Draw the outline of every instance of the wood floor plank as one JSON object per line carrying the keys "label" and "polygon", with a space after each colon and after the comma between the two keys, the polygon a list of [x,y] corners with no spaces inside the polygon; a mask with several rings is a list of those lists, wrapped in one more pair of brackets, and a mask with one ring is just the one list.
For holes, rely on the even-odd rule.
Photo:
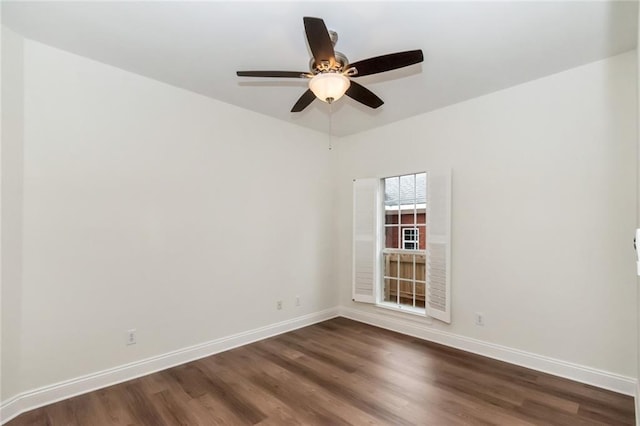
{"label": "wood floor plank", "polygon": [[[353,372],[354,384],[355,389],[376,389],[376,391],[382,391],[387,398],[395,398],[395,404],[405,412],[411,409],[414,417],[410,419],[414,424],[419,423],[425,412],[431,420],[440,419],[448,424],[454,424],[461,419],[451,415],[438,404],[433,404],[431,400],[427,395],[432,394],[441,390],[425,388],[425,382],[418,379],[410,373],[405,374],[393,368],[379,368],[384,366],[379,363],[361,359],[357,362],[353,361],[358,358],[351,353],[334,348],[326,349],[329,347],[315,342],[313,350],[308,350],[304,345],[294,346],[305,354],[313,355],[327,351],[323,356],[315,357],[315,361],[307,361],[306,364],[323,363],[327,366],[318,365],[316,370],[321,371],[331,368],[334,358],[343,359],[343,366],[336,365],[338,368]],[[282,340],[291,346],[287,338]],[[345,368],[344,363],[350,364]],[[442,400],[442,393],[438,399]],[[338,374],[335,370],[332,374]]]}
{"label": "wood floor plank", "polygon": [[[295,414],[290,406],[280,400],[272,393],[264,390],[252,383],[250,379],[252,374],[247,377],[244,373],[248,372],[247,365],[252,362],[246,355],[241,352],[246,352],[241,349],[234,351],[230,351],[217,357],[210,357],[202,361],[203,366],[210,377],[218,377],[223,380],[243,395],[251,395],[251,400],[260,411],[267,416],[257,424],[271,424],[275,422],[282,425],[294,424],[298,424]],[[240,362],[233,362],[236,360]]]}
{"label": "wood floor plank", "polygon": [[96,413],[96,419],[104,418],[105,424],[114,425],[130,425],[135,424],[133,419],[128,410],[120,397],[123,387],[127,383],[113,386],[93,392],[96,398],[99,412]]}
{"label": "wood floor plank", "polygon": [[634,425],[635,421],[634,398],[374,327],[343,318],[330,320],[140,378],[72,398],[22,414],[5,426],[194,425],[382,425],[509,425]]}
{"label": "wood floor plank", "polygon": [[[143,393],[140,387],[133,384],[127,384],[121,394],[121,397],[127,407],[128,411],[133,417],[134,424],[147,424],[162,425],[166,424],[148,396]],[[73,397],[70,401],[74,401]],[[75,423],[78,424],[85,424],[83,423]]]}
{"label": "wood floor plank", "polygon": [[213,396],[208,393],[188,402],[189,407],[197,414],[198,421],[197,425],[206,425],[210,424],[215,425],[236,425],[247,424],[238,417],[234,411],[230,410],[226,404],[224,404]]}
{"label": "wood floor plank", "polygon": [[[390,359],[386,359],[380,362],[366,360],[362,362],[372,364],[368,367],[354,373],[358,375],[364,375],[371,377],[370,372],[377,376],[375,380],[378,387],[383,386],[390,392],[398,392],[410,401],[414,395],[424,396],[426,392],[431,396],[438,397],[439,405],[443,407],[443,400],[448,400],[457,396],[446,392],[446,385],[437,386],[437,376],[433,375],[429,377],[421,374],[421,369],[414,364],[407,365],[403,362],[396,362],[396,358],[406,362],[410,357],[402,356],[400,352],[396,351],[393,356],[393,366],[389,365]],[[514,425],[527,423],[522,420],[509,415],[507,411],[497,409],[501,405],[506,406],[507,408],[522,404],[524,398],[505,386],[486,387],[486,383],[477,384],[468,379],[470,375],[468,370],[463,370],[459,376],[453,375],[458,381],[467,383],[467,387],[474,388],[477,394],[494,406],[489,410],[478,410],[479,405],[468,407],[470,412],[475,412],[477,417],[470,419],[478,423],[484,418],[490,418],[496,421],[501,418],[504,423]],[[351,355],[337,348],[333,348],[334,354],[346,359]],[[420,402],[422,406],[429,403],[429,397]],[[375,368],[383,363],[392,368]],[[442,407],[430,407],[430,415],[436,409]],[[316,353],[319,345],[314,345]],[[470,405],[470,401],[464,401],[465,404]],[[500,405],[496,400],[503,401]],[[416,354],[409,355],[415,358]],[[378,374],[384,372],[383,376]],[[461,401],[457,400],[459,406]]]}
{"label": "wood floor plank", "polygon": [[249,364],[254,366],[242,370],[249,373],[248,377],[251,381],[276,397],[293,410],[298,418],[305,424],[381,424],[375,418],[344,401],[336,395],[313,381],[297,375],[275,363],[264,360],[260,355],[248,353],[251,360]]}
{"label": "wood floor plank", "polygon": [[159,413],[165,424],[186,426],[193,425],[198,422],[186,405],[181,403],[175,394],[168,390],[163,390],[163,391],[156,393],[150,395],[151,402]]}
{"label": "wood floor plank", "polygon": [[[340,377],[334,372],[320,372],[311,367],[312,360],[307,358],[300,361],[287,357],[281,353],[274,353],[257,345],[252,348],[265,358],[285,369],[290,371],[299,376],[316,383],[342,399],[347,400],[350,404],[391,424],[400,425],[412,425],[410,417],[411,413],[407,413],[409,418],[404,418],[396,413],[402,409],[381,397],[377,397],[369,386],[362,387],[356,391],[350,382],[352,378],[348,376]],[[386,399],[395,399],[393,395],[386,394]],[[401,405],[405,405],[405,401],[401,401]]]}

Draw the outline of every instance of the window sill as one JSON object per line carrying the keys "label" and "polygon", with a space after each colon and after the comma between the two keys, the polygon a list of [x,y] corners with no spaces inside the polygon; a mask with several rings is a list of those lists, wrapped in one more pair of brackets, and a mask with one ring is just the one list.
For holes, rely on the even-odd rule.
{"label": "window sill", "polygon": [[376,307],[384,309],[405,314],[408,314],[425,318],[426,316],[426,310],[423,308],[417,308],[406,306],[390,303],[384,302],[376,303]]}

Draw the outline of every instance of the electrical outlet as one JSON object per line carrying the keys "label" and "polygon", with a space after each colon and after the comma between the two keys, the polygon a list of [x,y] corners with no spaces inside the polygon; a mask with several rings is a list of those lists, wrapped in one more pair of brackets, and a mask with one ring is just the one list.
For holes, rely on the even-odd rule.
{"label": "electrical outlet", "polygon": [[483,313],[476,312],[475,315],[475,324],[478,326],[483,326],[485,325]]}
{"label": "electrical outlet", "polygon": [[300,296],[296,296],[295,301],[295,306],[300,306],[301,304],[300,300]]}
{"label": "electrical outlet", "polygon": [[126,331],[126,345],[132,345],[137,343],[136,329],[131,329]]}
{"label": "electrical outlet", "polygon": [[282,310],[283,306],[283,302],[280,300],[278,300],[276,306],[277,306],[277,310]]}

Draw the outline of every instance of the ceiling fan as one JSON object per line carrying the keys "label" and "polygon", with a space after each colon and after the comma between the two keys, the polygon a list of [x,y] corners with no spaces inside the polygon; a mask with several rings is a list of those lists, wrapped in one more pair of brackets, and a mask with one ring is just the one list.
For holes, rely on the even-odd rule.
{"label": "ceiling fan", "polygon": [[308,44],[313,56],[309,63],[310,72],[294,71],[237,71],[237,76],[246,77],[309,78],[309,88],[298,100],[294,105],[291,112],[299,112],[305,109],[316,97],[324,102],[331,103],[337,100],[345,94],[355,100],[374,109],[380,107],[384,102],[377,95],[351,79],[392,70],[423,62],[423,50],[413,50],[388,54],[350,63],[344,54],[333,49],[339,37],[335,31],[328,31],[323,20],[319,18],[309,17],[303,18]]}

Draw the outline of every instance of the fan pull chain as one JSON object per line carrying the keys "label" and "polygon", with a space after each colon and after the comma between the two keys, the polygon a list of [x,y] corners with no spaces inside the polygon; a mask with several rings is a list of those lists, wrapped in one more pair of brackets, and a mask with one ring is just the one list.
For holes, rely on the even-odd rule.
{"label": "fan pull chain", "polygon": [[332,105],[333,104],[329,103],[329,150],[332,150],[333,141],[332,122]]}

